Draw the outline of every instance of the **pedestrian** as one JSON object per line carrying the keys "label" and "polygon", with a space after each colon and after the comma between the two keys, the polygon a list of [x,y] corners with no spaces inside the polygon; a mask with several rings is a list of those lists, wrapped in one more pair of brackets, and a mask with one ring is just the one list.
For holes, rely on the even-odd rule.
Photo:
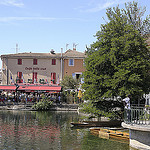
{"label": "pedestrian", "polygon": [[131,110],[130,101],[131,95],[130,94],[124,99],[123,100],[125,108],[126,118],[127,116],[127,122],[131,122]]}
{"label": "pedestrian", "polygon": [[58,101],[59,99],[59,104],[61,104],[61,96],[59,94]]}

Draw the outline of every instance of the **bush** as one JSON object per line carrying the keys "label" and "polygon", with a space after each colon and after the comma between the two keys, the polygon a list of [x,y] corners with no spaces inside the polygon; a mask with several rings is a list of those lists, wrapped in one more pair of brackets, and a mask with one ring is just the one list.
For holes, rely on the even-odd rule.
{"label": "bush", "polygon": [[52,101],[48,101],[50,100],[44,96],[41,101],[37,103],[32,106],[32,109],[39,110],[50,110],[50,109],[52,106],[53,102]]}

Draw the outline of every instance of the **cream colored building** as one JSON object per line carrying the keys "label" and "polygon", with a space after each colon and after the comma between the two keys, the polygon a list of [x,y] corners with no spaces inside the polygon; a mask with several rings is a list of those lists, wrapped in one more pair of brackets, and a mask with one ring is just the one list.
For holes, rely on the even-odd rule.
{"label": "cream colored building", "polygon": [[3,85],[7,84],[8,85],[12,83],[29,83],[27,82],[34,83],[38,83],[41,81],[43,81],[47,83],[52,83],[52,80],[55,84],[57,83],[61,80],[62,80],[65,75],[74,75],[78,74],[80,75],[84,71],[83,66],[83,61],[85,57],[85,53],[78,52],[75,50],[69,50],[64,53],[56,53],[52,52],[48,53],[21,53],[13,54],[1,55],[2,65],[2,83]]}
{"label": "cream colored building", "polygon": [[60,67],[61,61],[61,54],[59,53],[55,54],[47,53],[17,53],[19,54],[15,54],[1,55],[2,63],[2,84],[11,84],[12,81],[16,82],[16,79],[19,78],[19,83],[24,82],[26,82],[26,84],[29,80],[35,83],[36,81],[37,83],[41,80],[39,79],[44,79],[44,81],[50,83],[52,78],[53,79],[54,79],[56,84],[58,76],[61,76],[61,71]]}
{"label": "cream colored building", "polygon": [[2,72],[0,68],[0,84],[2,84]]}

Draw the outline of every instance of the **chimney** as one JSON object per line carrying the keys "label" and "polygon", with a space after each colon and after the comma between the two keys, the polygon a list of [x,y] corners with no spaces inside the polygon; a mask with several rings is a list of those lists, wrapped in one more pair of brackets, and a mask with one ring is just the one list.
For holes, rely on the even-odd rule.
{"label": "chimney", "polygon": [[52,48],[50,52],[51,54],[55,54],[55,52]]}
{"label": "chimney", "polygon": [[73,43],[73,50],[77,51],[76,50],[76,48],[78,44]]}

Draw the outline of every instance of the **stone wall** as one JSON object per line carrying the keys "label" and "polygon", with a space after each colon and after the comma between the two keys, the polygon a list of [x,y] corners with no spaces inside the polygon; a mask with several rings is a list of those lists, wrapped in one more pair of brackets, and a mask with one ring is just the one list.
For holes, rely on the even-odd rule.
{"label": "stone wall", "polygon": [[148,149],[150,150],[150,125],[141,125],[131,124],[127,124],[123,122],[122,125],[124,128],[128,128],[129,130],[130,142],[130,146],[137,149],[148,150]]}

